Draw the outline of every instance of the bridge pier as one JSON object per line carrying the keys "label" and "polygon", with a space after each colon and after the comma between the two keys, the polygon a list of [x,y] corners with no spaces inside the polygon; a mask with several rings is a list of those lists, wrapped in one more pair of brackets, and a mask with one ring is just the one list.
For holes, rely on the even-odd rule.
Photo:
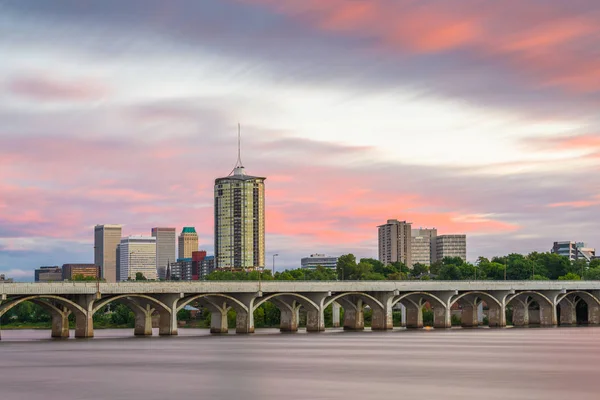
{"label": "bridge pier", "polygon": [[324,314],[323,309],[322,308],[318,309],[313,309],[307,310],[307,324],[306,326],[307,332],[321,332],[325,331]]}
{"label": "bridge pier", "polygon": [[513,307],[513,311],[512,320],[513,326],[517,326],[517,327],[529,325],[529,305],[526,299],[524,302],[519,299],[515,299]]}
{"label": "bridge pier", "polygon": [[74,295],[74,300],[82,309],[73,309],[75,316],[75,338],[91,338],[94,336],[93,317],[93,305],[97,295]]}
{"label": "bridge pier", "polygon": [[343,326],[344,330],[364,330],[364,305],[362,299],[349,298],[353,296],[348,296],[348,298],[339,298],[341,303],[344,307],[344,322]]}
{"label": "bridge pier", "polygon": [[590,304],[590,302],[587,303],[588,307],[588,324],[593,325],[600,325],[600,305],[596,304]]}
{"label": "bridge pier", "polygon": [[558,324],[557,317],[557,311],[555,306],[548,304],[540,304],[539,316],[540,320],[540,325],[546,327],[555,326]]}
{"label": "bridge pier", "polygon": [[70,333],[69,330],[69,322],[68,318],[71,312],[65,307],[60,307],[63,309],[56,309],[51,312],[52,324],[51,337],[56,338],[68,338]]}
{"label": "bridge pier", "polygon": [[177,304],[179,300],[184,297],[182,293],[177,294],[156,295],[156,298],[164,304],[168,309],[160,308],[158,309],[159,317],[159,336],[173,336],[178,335],[177,314],[178,306]]}
{"label": "bridge pier", "polygon": [[152,329],[152,315],[155,309],[150,307],[150,304],[146,304],[146,307],[144,308],[140,306],[134,307],[135,321],[134,335],[139,336],[150,336],[153,334]]}
{"label": "bridge pier", "polygon": [[280,312],[280,332],[298,332],[299,312],[301,304],[297,303],[294,299],[280,298],[275,298],[271,301],[277,305]]}
{"label": "bridge pier", "polygon": [[372,311],[372,315],[371,330],[389,330],[393,329],[393,303],[394,297],[398,295],[398,291],[385,293],[372,293],[373,297],[377,299],[381,303],[382,307],[377,304],[373,304],[371,307]]}
{"label": "bridge pier", "polygon": [[571,299],[565,298],[559,303],[560,309],[560,325],[562,326],[573,325],[577,325],[576,312],[576,304]]}
{"label": "bridge pier", "polygon": [[406,313],[406,328],[412,329],[416,329],[423,328],[423,320],[422,305],[416,303],[409,299],[405,305]]}
{"label": "bridge pier", "polygon": [[254,333],[255,329],[254,327],[253,314],[246,311],[240,310],[236,310],[236,334],[245,334]]}
{"label": "bridge pier", "polygon": [[488,307],[488,315],[489,327],[506,327],[506,311],[505,307],[501,307],[497,305],[491,304]]}
{"label": "bridge pier", "polygon": [[461,313],[461,327],[477,327],[479,324],[478,312],[479,308],[479,304],[476,297],[472,296],[467,296],[458,301],[462,308]]}
{"label": "bridge pier", "polygon": [[340,327],[340,311],[341,307],[340,304],[334,301],[332,304],[332,325],[335,329]]}
{"label": "bridge pier", "polygon": [[434,328],[442,329],[451,328],[451,316],[450,309],[443,307],[440,305],[436,305],[433,310],[434,314]]}

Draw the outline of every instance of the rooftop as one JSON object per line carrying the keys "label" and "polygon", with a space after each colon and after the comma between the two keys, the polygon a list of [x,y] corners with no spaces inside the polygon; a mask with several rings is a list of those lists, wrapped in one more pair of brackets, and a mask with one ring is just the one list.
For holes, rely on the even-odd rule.
{"label": "rooftop", "polygon": [[195,228],[196,227],[183,227],[182,232],[183,233],[196,233]]}

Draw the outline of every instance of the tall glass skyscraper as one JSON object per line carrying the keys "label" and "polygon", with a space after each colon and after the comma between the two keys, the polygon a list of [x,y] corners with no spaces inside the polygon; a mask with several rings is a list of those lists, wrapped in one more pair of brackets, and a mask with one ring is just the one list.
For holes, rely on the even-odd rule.
{"label": "tall glass skyscraper", "polygon": [[266,178],[246,175],[244,168],[238,156],[238,162],[230,175],[226,177],[216,179],[214,188],[215,204],[215,263],[217,268],[263,268],[265,264],[265,221],[264,182]]}

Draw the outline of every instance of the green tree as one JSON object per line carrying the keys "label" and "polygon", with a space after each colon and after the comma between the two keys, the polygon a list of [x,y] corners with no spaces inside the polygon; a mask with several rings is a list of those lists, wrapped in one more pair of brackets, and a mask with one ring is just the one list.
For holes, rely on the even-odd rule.
{"label": "green tree", "polygon": [[140,272],[136,272],[135,279],[137,281],[144,281],[148,279],[143,275],[144,274]]}
{"label": "green tree", "polygon": [[356,267],[357,269],[356,257],[352,254],[347,254],[339,257],[337,262],[336,269],[338,278],[342,280],[351,280],[352,276],[356,275]]}
{"label": "green tree", "polygon": [[429,266],[419,263],[417,263],[413,265],[413,269],[411,271],[411,276],[415,278],[419,278],[429,273]]}
{"label": "green tree", "polygon": [[563,276],[561,276],[557,279],[560,280],[567,280],[576,281],[581,280],[581,277],[578,275],[572,272],[570,272]]}
{"label": "green tree", "polygon": [[584,275],[584,279],[589,280],[600,280],[600,265],[599,267],[591,268],[585,271]]}

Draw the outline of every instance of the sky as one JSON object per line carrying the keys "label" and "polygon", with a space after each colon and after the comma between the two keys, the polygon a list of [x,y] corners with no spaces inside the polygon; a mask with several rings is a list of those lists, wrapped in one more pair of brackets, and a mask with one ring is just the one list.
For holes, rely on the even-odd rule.
{"label": "sky", "polygon": [[196,226],[202,250],[213,251],[213,179],[228,175],[237,161],[237,123],[242,126],[242,159],[248,174],[266,177],[266,257],[268,268],[277,252],[276,269],[299,267],[301,257],[314,253],[337,255],[351,252],[360,257],[377,257],[377,226],[389,219],[408,220],[415,227],[436,227],[439,234],[467,233],[468,260],[515,252],[548,251],[556,240],[578,240],[600,248],[600,4],[595,0],[465,1],[351,0],[143,0],[88,2],[73,0],[0,0],[0,272],[20,280],[32,280],[35,267],[75,262],[93,262],[93,227],[97,224],[123,224],[123,235],[146,234],[155,226]]}

